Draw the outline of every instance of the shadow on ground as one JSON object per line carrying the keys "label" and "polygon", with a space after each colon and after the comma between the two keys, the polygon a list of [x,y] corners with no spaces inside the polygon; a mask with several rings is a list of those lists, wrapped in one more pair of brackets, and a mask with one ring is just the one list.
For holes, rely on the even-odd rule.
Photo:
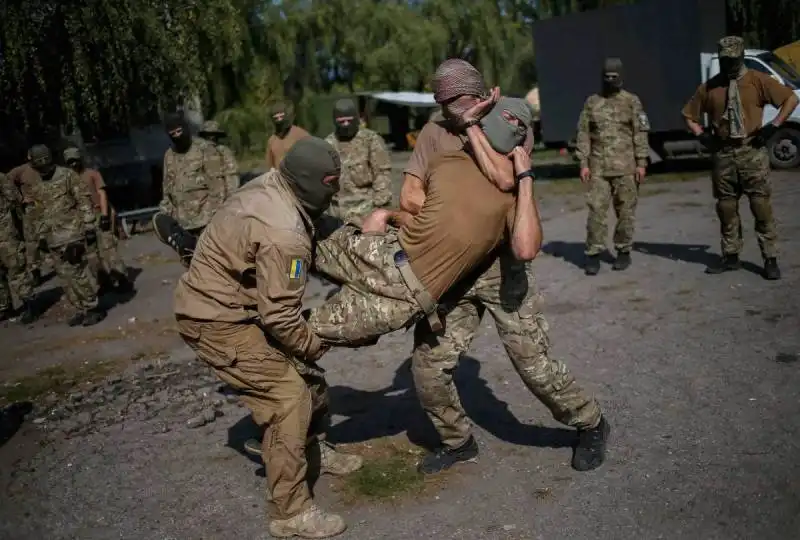
{"label": "shadow on ground", "polygon": [[[634,242],[633,251],[644,255],[648,255],[705,266],[713,265],[719,263],[719,254],[709,251],[710,246],[703,244],[674,244],[668,243]],[[586,244],[575,242],[552,241],[543,246],[542,251],[547,254],[561,259],[579,268],[583,268],[585,260],[584,250]],[[742,261],[742,268],[757,275],[762,275],[762,267],[748,261]],[[603,260],[609,264],[613,260],[613,256],[607,252],[603,254]]]}
{"label": "shadow on ground", "polygon": [[0,409],[0,448],[13,437],[21,427],[26,417],[33,409],[33,403],[26,401],[14,403],[4,408]]}
{"label": "shadow on ground", "polygon": [[[537,177],[543,179],[563,179],[578,178],[580,169],[578,161],[569,161],[569,158],[564,158],[563,161],[537,164],[536,155],[534,152],[533,158],[533,162],[534,171]],[[648,166],[648,174],[652,175],[674,173],[686,173],[704,171],[710,170],[710,163],[708,159],[700,158],[693,158],[668,161],[664,161]]]}

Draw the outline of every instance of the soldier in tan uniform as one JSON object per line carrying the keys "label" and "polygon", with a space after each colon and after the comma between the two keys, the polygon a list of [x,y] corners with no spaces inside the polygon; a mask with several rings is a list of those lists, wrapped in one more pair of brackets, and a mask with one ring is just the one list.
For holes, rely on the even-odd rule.
{"label": "soldier in tan uniform", "polygon": [[311,135],[304,129],[294,124],[293,104],[280,102],[272,106],[271,116],[274,127],[274,134],[270,136],[267,142],[266,157],[266,163],[268,168],[277,168],[285,155],[297,141]]}
{"label": "soldier in tan uniform", "polygon": [[320,452],[323,473],[346,474],[361,467],[360,457],[338,453],[323,440],[328,419],[326,385],[322,370],[315,364],[328,349],[309,327],[302,313],[302,301],[312,256],[313,223],[326,209],[337,190],[341,166],[335,150],[321,139],[308,137],[296,143],[279,166],[239,189],[215,216],[200,238],[190,268],[180,279],[175,294],[175,312],[181,337],[224,382],[238,390],[257,424],[266,427],[262,447],[268,482],[269,531],[273,536],[316,538],[331,537],[346,530],[342,517],[322,511],[314,504],[306,482],[306,449]]}
{"label": "soldier in tan uniform", "polygon": [[392,203],[391,180],[391,158],[382,137],[374,131],[360,125],[360,120],[355,103],[349,99],[343,99],[336,102],[333,113],[335,129],[326,139],[339,153],[342,161],[342,177],[340,181],[340,190],[334,198],[328,213],[334,218],[344,221],[365,216],[377,208],[386,208]]}
{"label": "soldier in tan uniform", "polygon": [[[729,36],[720,40],[718,47],[721,72],[698,87],[694,95],[682,111],[688,127],[712,153],[712,182],[721,236],[721,262],[706,269],[708,274],[718,274],[740,268],[739,254],[743,246],[742,229],[739,213],[739,200],[743,194],[749,198],[750,208],[755,220],[755,229],[764,264],[763,276],[770,280],[780,279],[781,274],[777,261],[777,233],[771,204],[770,163],[765,145],[797,107],[798,99],[794,92],[768,75],[744,66],[744,41],[739,36]],[[772,122],[762,127],[763,110],[767,103],[780,110]],[[701,125],[703,114],[708,114],[712,128],[709,134]]]}
{"label": "soldier in tan uniform", "polygon": [[222,156],[224,169],[224,181],[226,189],[225,196],[226,201],[240,186],[240,178],[238,172],[238,164],[232,151],[220,142],[226,135],[219,125],[216,121],[206,121],[198,133],[199,136],[212,143]]}
{"label": "soldier in tan uniform", "polygon": [[648,143],[649,121],[638,96],[623,89],[622,64],[620,58],[607,58],[603,64],[603,91],[588,97],[579,118],[576,155],[580,162],[580,176],[583,183],[588,185],[587,200],[588,207],[585,275],[596,275],[600,269],[600,256],[606,248],[608,206],[612,201],[617,218],[614,236],[616,259],[613,266],[614,270],[625,270],[630,266],[635,226],[635,213],[638,200],[639,185],[645,178],[649,147]]}
{"label": "soldier in tan uniform", "polygon": [[125,294],[133,291],[133,285],[128,276],[128,270],[119,253],[118,241],[113,229],[113,225],[116,221],[116,213],[108,200],[105,183],[99,171],[85,166],[83,155],[78,147],[66,148],[63,154],[65,163],[77,173],[86,184],[90,191],[93,205],[97,218],[96,227],[98,232],[94,260],[99,280],[103,281],[100,276],[107,277],[115,288],[117,292]]}

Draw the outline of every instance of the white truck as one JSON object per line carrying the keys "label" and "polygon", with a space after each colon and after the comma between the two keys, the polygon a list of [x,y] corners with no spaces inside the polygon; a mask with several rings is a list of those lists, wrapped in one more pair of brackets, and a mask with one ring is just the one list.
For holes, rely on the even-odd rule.
{"label": "white truck", "polygon": [[[699,85],[720,72],[715,43],[727,33],[725,0],[642,0],[635,4],[611,7],[542,20],[533,26],[540,97],[542,140],[549,146],[567,146],[575,137],[578,117],[586,97],[600,88],[602,60],[610,55],[620,57],[624,63],[624,86],[641,98],[651,124],[649,139],[651,164],[664,160],[696,157],[706,152],[686,128],[680,111]],[[800,167],[800,106],[769,142],[768,149],[772,166],[776,168]],[[744,55],[747,68],[764,72],[792,89],[800,97],[800,75],[789,65],[769,51],[748,49]],[[767,106],[764,111],[763,123],[771,122],[778,112],[773,106]]]}

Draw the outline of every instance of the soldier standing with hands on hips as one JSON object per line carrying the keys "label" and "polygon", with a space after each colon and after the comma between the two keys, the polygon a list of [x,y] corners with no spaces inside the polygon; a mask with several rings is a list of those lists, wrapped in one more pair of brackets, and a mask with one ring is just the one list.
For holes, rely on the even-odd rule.
{"label": "soldier standing with hands on hips", "polygon": [[577,146],[576,155],[580,162],[580,177],[582,182],[588,185],[587,200],[588,208],[585,274],[596,275],[600,269],[600,255],[606,248],[607,223],[606,218],[609,204],[612,200],[617,219],[613,240],[616,252],[616,259],[613,266],[614,270],[624,270],[630,267],[639,185],[645,178],[649,148],[648,143],[649,121],[638,96],[623,89],[623,66],[620,58],[608,58],[604,61],[602,91],[589,97],[586,101],[578,121]]}
{"label": "soldier standing with hands on hips", "polygon": [[[781,275],[777,260],[777,236],[771,203],[770,164],[765,145],[798,105],[798,99],[794,92],[768,75],[745,67],[744,62],[744,40],[737,36],[726,36],[718,42],[720,73],[700,85],[682,112],[688,128],[712,154],[712,184],[720,225],[722,258],[718,265],[708,267],[705,273],[718,274],[740,268],[739,254],[743,246],[741,223],[739,213],[739,199],[743,194],[749,198],[750,208],[755,220],[755,229],[764,265],[763,276],[770,281],[780,279]],[[780,109],[772,122],[762,127],[763,108],[768,104]],[[703,114],[708,114],[713,129],[709,134],[701,124]]]}

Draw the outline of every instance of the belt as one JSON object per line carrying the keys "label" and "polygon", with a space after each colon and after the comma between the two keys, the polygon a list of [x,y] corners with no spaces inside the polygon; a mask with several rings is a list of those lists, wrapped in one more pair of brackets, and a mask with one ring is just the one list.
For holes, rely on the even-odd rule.
{"label": "belt", "polygon": [[425,288],[421,282],[413,272],[409,263],[407,255],[404,250],[398,250],[394,256],[394,262],[401,276],[412,295],[425,314],[432,330],[437,333],[442,330],[443,326],[438,314],[436,301]]}

